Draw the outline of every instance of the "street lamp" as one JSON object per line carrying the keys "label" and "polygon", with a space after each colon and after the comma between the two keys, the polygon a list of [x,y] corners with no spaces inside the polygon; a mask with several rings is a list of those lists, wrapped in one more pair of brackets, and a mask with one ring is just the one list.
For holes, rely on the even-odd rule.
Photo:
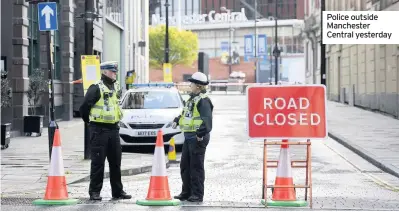
{"label": "street lamp", "polygon": [[[231,37],[232,37],[233,28],[231,26],[231,18],[229,18],[229,61],[228,59],[229,63],[229,76],[232,72],[232,56],[231,52],[232,48],[231,50],[232,39]],[[225,7],[221,7],[220,10],[223,12],[228,12],[226,13],[230,14],[230,10]]]}
{"label": "street lamp", "polygon": [[170,1],[166,0],[165,5],[165,9],[166,9],[165,13],[166,23],[165,42],[165,56],[164,61],[165,59],[164,63],[169,63],[169,16],[168,9],[170,5],[169,6],[169,2]]}
{"label": "street lamp", "polygon": [[[83,18],[85,22],[84,34],[85,36],[85,55],[93,55],[93,32],[94,28],[93,24],[95,19],[100,18],[102,18],[99,14],[94,11],[94,0],[86,0],[85,3],[85,12],[81,14],[76,18]],[[89,128],[87,123],[85,123],[84,126],[84,159],[87,160],[87,159],[91,159],[91,152],[90,135]]]}
{"label": "street lamp", "polygon": [[[257,36],[258,38],[257,31],[257,21],[258,23],[257,16],[257,0],[254,0],[254,33],[254,47],[255,65],[255,71],[254,75],[255,77],[255,81],[256,83],[259,79],[258,74],[258,61],[257,54],[258,50],[257,45]],[[263,190],[261,191],[264,192]],[[263,197],[263,193],[262,194]]]}
{"label": "street lamp", "polygon": [[[321,26],[320,30],[321,40],[320,45],[321,43],[321,48],[320,61],[321,65],[320,70],[321,80],[321,84],[326,85],[326,46],[327,45],[323,44],[323,18],[321,18],[321,22],[320,26]],[[325,10],[325,0],[321,0],[321,17],[323,17],[323,13]]]}
{"label": "street lamp", "polygon": [[279,84],[278,83],[278,59],[280,55],[280,51],[278,47],[278,28],[277,17],[278,9],[277,4],[277,0],[276,0],[275,7],[275,18],[274,16],[275,22],[275,44],[273,52],[273,54],[275,58],[275,85]]}

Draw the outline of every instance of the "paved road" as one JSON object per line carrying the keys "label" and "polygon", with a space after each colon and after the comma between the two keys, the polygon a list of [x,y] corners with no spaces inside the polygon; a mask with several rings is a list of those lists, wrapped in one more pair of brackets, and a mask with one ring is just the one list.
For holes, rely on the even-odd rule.
{"label": "paved road", "polygon": [[[181,207],[165,207],[160,210],[223,210],[258,209],[262,207],[260,204],[262,180],[262,149],[260,145],[247,143],[245,133],[245,97],[238,95],[225,96],[224,95],[212,96],[215,106],[214,129],[206,157],[206,189],[204,201],[201,205],[183,202]],[[317,210],[391,210],[399,208],[399,188],[395,187],[399,179],[377,168],[332,139],[324,141],[313,141],[312,147],[313,157],[313,208]],[[108,180],[105,184],[102,195],[106,200],[98,204],[86,200],[88,183],[73,184],[68,187],[72,197],[82,199],[82,204],[75,206],[59,207],[55,210],[154,210],[154,208],[138,206],[134,204],[136,199],[145,199],[148,188],[150,173],[123,177],[126,190],[133,195],[133,199],[125,201],[108,201],[111,196]],[[46,208],[30,206],[30,199],[4,199],[2,203],[2,210],[54,210],[54,208]],[[175,195],[180,192],[181,184],[178,166],[171,166],[168,170],[171,194]],[[305,158],[303,148],[290,146],[292,160]],[[294,179],[296,184],[304,184],[304,170],[294,169]],[[279,151],[278,147],[269,151],[270,158],[277,158]],[[275,172],[270,170],[267,176],[272,176],[269,180],[269,185],[274,182]],[[304,189],[297,189],[297,199],[303,199]],[[28,198],[42,197],[40,194]]]}
{"label": "paved road", "polygon": [[[1,151],[1,188],[2,196],[12,196],[15,192],[26,193],[34,193],[46,186],[49,163],[48,139],[47,128],[45,128],[41,137],[20,137],[12,138],[10,148]],[[84,143],[83,122],[79,119],[75,119],[71,121],[59,123],[61,138],[64,166],[67,182],[71,183],[85,179],[89,179],[90,160],[83,160],[83,150]],[[122,175],[128,175],[150,169],[152,164],[152,155],[136,153],[137,154],[124,153],[122,157],[122,163],[125,164],[122,168]],[[105,171],[108,175],[109,168],[106,164]]]}

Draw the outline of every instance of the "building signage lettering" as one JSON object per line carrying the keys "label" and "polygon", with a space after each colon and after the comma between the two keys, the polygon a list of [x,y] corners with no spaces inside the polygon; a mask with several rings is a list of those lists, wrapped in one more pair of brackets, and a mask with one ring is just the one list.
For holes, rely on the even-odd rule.
{"label": "building signage lettering", "polygon": [[[247,21],[248,19],[246,16],[244,7],[243,9],[242,7],[241,12],[238,12],[216,13],[216,11],[211,11],[207,14],[195,14],[181,17],[181,24],[183,25],[196,24],[202,24],[207,22],[212,23],[229,23],[229,21],[234,22],[238,22]],[[160,15],[158,14],[153,14],[152,17],[152,25],[156,25],[163,24],[166,22],[165,17],[160,17]],[[177,25],[177,16],[169,16],[169,24],[172,25]]]}

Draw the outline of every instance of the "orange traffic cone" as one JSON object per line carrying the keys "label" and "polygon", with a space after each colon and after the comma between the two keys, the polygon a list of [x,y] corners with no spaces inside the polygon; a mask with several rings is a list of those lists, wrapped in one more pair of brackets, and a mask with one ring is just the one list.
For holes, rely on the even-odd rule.
{"label": "orange traffic cone", "polygon": [[[291,162],[288,144],[282,144],[281,147],[279,159],[277,169],[275,184],[276,188],[273,189],[272,199],[273,201],[266,203],[270,206],[296,207],[306,206],[308,202],[304,201],[297,201],[296,197],[295,188],[277,188],[279,186],[294,186],[292,172]],[[284,140],[281,142],[288,142],[288,140]]]}
{"label": "orange traffic cone", "polygon": [[[278,164],[276,177],[275,186],[293,186],[293,181],[291,163],[289,151],[289,148],[287,144],[282,144],[281,147],[279,160]],[[272,199],[276,201],[295,201],[296,199],[296,194],[294,188],[274,188],[273,195]],[[287,140],[283,140],[283,142],[288,142]]]}
{"label": "orange traffic cone", "polygon": [[50,168],[49,169],[47,185],[45,193],[44,199],[35,200],[32,204],[39,205],[68,205],[75,204],[79,201],[76,199],[69,199],[68,196],[66,181],[63,162],[60,133],[59,132],[59,128],[55,130],[53,146],[51,156]]}
{"label": "orange traffic cone", "polygon": [[161,130],[159,130],[157,136],[154,154],[152,170],[152,174],[150,179],[150,183],[146,200],[137,200],[136,204],[146,206],[172,206],[179,205],[180,201],[175,199],[171,198],[167,175],[166,172],[166,165],[164,145],[163,139],[163,135]]}

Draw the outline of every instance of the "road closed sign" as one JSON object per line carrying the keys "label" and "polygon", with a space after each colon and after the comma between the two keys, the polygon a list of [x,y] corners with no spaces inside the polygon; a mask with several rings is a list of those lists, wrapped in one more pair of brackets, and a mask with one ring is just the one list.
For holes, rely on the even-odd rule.
{"label": "road closed sign", "polygon": [[247,88],[247,99],[248,103],[247,112],[247,118],[248,134],[250,139],[257,139],[261,138],[266,139],[320,139],[327,137],[326,108],[326,90],[324,85],[285,85],[277,86],[271,85],[269,86],[251,86]]}

